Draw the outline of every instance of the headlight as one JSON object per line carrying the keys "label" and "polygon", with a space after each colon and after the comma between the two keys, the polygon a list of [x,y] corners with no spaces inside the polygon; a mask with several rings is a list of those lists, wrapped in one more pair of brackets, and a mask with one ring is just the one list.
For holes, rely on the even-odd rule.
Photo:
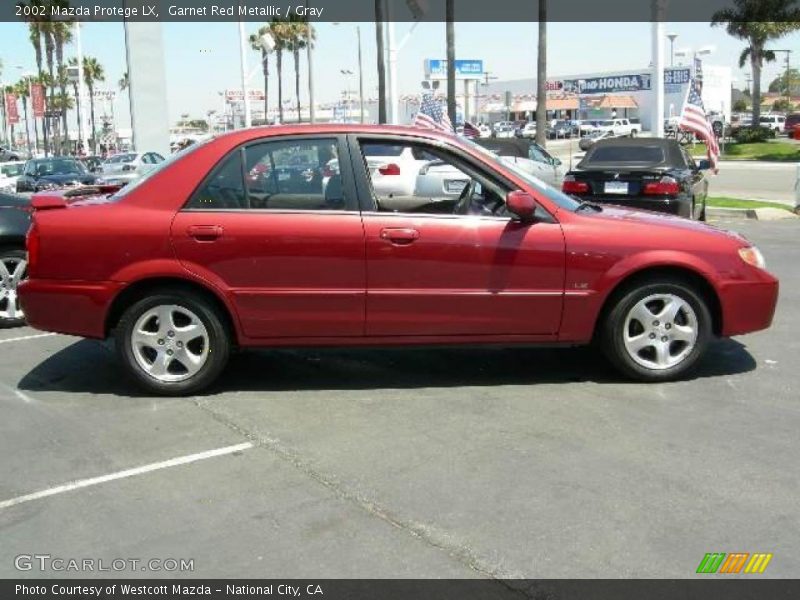
{"label": "headlight", "polygon": [[738,250],[739,255],[744,262],[761,269],[765,269],[765,261],[763,256],[757,247],[753,246],[745,247]]}
{"label": "headlight", "polygon": [[51,182],[43,182],[45,183],[40,183],[35,185],[36,191],[44,191],[57,189],[59,187],[58,184]]}

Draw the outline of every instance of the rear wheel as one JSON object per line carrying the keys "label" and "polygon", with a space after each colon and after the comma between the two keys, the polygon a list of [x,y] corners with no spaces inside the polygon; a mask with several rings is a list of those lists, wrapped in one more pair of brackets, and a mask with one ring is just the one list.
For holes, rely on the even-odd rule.
{"label": "rear wheel", "polygon": [[19,283],[26,277],[27,257],[25,250],[15,249],[0,250],[0,328],[5,328],[21,326],[25,321],[23,311],[19,303],[18,290]]}
{"label": "rear wheel", "polygon": [[691,369],[703,354],[712,336],[711,317],[709,309],[700,295],[687,283],[677,279],[644,282],[623,292],[608,314],[601,330],[601,345],[606,356],[624,374],[638,380],[652,382],[673,380],[683,375]]}
{"label": "rear wheel", "polygon": [[133,304],[124,313],[116,330],[116,347],[125,368],[139,385],[149,391],[161,395],[183,395],[197,392],[210,385],[220,374],[226,365],[230,352],[230,336],[219,310],[203,296],[182,290],[162,290]]}

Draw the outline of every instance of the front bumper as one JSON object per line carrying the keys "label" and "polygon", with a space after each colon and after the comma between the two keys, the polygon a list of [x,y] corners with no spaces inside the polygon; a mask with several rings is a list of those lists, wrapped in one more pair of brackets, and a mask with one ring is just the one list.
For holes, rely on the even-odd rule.
{"label": "front bumper", "polygon": [[744,334],[765,329],[771,325],[774,315],[777,303],[779,291],[779,283],[777,279],[765,271],[761,271],[757,281],[733,281],[722,284],[718,290],[722,312],[722,335],[726,337]]}
{"label": "front bumper", "polygon": [[105,320],[111,303],[124,284],[116,282],[94,282],[30,279],[20,283],[19,290],[20,301],[29,325],[37,329],[76,336],[101,339],[105,338]]}

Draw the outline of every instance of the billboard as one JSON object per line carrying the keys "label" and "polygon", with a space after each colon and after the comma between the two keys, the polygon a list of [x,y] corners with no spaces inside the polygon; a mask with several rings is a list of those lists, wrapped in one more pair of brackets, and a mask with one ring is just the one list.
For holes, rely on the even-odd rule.
{"label": "billboard", "polygon": [[[229,89],[225,91],[225,98],[228,103],[239,102],[243,101],[243,94],[241,89]],[[248,96],[251,101],[264,101],[264,94],[262,90],[248,90]]]}
{"label": "billboard", "polygon": [[[454,61],[456,78],[463,79],[481,79],[484,75],[483,61],[474,59],[458,59]],[[429,78],[445,78],[447,75],[447,60],[439,59],[426,59],[424,62],[425,75]]]}
{"label": "billboard", "polygon": [[[652,77],[650,73],[641,73],[637,74],[630,74],[570,79],[555,79],[547,81],[546,86],[547,91],[558,91],[567,93],[586,94],[602,94],[647,91],[651,89],[651,81]],[[664,81],[666,93],[679,91],[682,86],[689,83],[691,75],[690,68],[664,69]]]}

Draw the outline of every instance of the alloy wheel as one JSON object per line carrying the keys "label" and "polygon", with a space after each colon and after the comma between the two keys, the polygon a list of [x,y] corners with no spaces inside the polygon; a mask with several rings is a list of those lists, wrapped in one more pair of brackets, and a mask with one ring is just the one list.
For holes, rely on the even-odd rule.
{"label": "alloy wheel", "polygon": [[139,367],[150,376],[159,381],[172,383],[186,380],[197,374],[207,362],[209,351],[209,334],[201,319],[192,311],[180,305],[159,305],[145,311],[137,320],[130,335],[130,342],[134,357]]}
{"label": "alloy wheel", "polygon": [[0,258],[0,319],[5,320],[15,320],[24,318],[24,314],[19,302],[18,291],[18,285],[25,276],[27,266],[27,262],[23,258],[12,256],[9,256]]}
{"label": "alloy wheel", "polygon": [[697,342],[699,328],[697,316],[693,308],[686,300],[674,294],[655,294],[643,298],[632,307],[626,316],[622,333],[625,350],[636,363],[648,369],[663,370],[676,366],[689,356]]}

